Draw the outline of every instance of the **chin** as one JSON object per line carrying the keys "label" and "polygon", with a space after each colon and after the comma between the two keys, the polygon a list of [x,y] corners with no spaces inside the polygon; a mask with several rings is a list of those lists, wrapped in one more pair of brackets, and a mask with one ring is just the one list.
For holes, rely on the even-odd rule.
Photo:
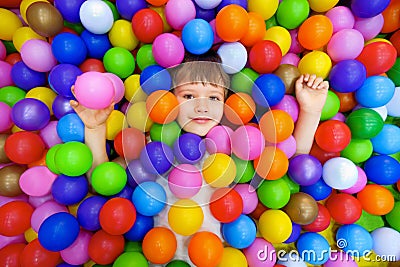
{"label": "chin", "polygon": [[216,125],[209,125],[205,126],[205,125],[200,126],[196,125],[192,126],[193,125],[188,125],[188,126],[183,128],[184,131],[198,135],[202,137],[207,135],[207,133]]}

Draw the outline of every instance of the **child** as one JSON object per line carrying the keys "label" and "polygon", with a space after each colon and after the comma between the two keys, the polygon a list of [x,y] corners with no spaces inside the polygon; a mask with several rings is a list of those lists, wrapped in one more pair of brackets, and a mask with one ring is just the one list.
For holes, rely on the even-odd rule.
{"label": "child", "polygon": [[[230,83],[230,78],[223,70],[219,56],[214,51],[199,56],[186,55],[185,63],[170,70],[173,82],[173,91],[180,105],[180,111],[176,121],[184,131],[204,136],[215,126],[219,124],[223,116],[224,104]],[[309,153],[313,142],[315,132],[318,125],[322,109],[324,105],[329,86],[328,82],[315,75],[304,74],[300,76],[296,82],[296,97],[299,103],[300,111],[295,130],[293,134],[297,142],[297,154]],[[103,110],[90,110],[80,105],[75,101],[71,101],[71,105],[80,117],[85,125],[85,141],[94,154],[93,168],[99,164],[108,160],[105,148],[105,121],[112,110],[113,105]],[[220,224],[212,215],[207,205],[206,205],[215,189],[209,186],[203,186],[200,191],[193,199],[202,207],[204,218],[202,226],[198,231],[208,231],[214,233],[223,241],[220,231]],[[191,236],[181,236],[176,234],[178,244],[175,258],[190,262],[187,252],[187,246]],[[169,228],[168,217],[169,205],[155,218],[155,226],[163,226]],[[169,190],[166,179],[158,179],[159,183],[166,189],[168,204],[173,204],[176,199]]]}

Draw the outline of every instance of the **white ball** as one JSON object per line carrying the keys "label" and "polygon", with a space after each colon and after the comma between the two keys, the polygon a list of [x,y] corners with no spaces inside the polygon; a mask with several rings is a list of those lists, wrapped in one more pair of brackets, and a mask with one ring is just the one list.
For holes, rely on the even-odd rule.
{"label": "white ball", "polygon": [[346,158],[342,157],[336,157],[330,159],[324,163],[322,177],[326,184],[335,189],[343,190],[352,187],[357,182],[358,178],[358,171],[356,165],[350,160]]}
{"label": "white ball", "polygon": [[83,3],[80,8],[79,13],[80,19],[83,26],[90,32],[96,34],[104,34],[108,32],[112,28],[114,21],[113,13],[111,9],[104,1],[98,0],[88,0]]}
{"label": "white ball", "polygon": [[376,254],[380,256],[383,261],[385,259],[389,261],[400,260],[400,233],[392,228],[386,227],[382,227],[373,231],[371,234],[373,241],[373,249]]}
{"label": "white ball", "polygon": [[395,90],[395,92],[393,96],[390,101],[386,104],[388,114],[391,116],[396,117],[400,117],[400,104],[399,106],[400,100],[400,87],[396,87]]}
{"label": "white ball", "polygon": [[218,6],[222,1],[223,0],[195,0],[196,3],[200,8],[205,9],[212,9]]}
{"label": "white ball", "polygon": [[291,251],[283,256],[280,256],[277,262],[277,264],[280,264],[289,267],[304,267],[308,266],[306,264],[301,257],[292,251]]}
{"label": "white ball", "polygon": [[221,59],[223,66],[224,71],[229,74],[234,74],[240,72],[245,66],[247,62],[247,57],[248,57],[246,48],[239,42],[232,42],[230,43],[224,43],[218,48],[217,52],[219,55]]}

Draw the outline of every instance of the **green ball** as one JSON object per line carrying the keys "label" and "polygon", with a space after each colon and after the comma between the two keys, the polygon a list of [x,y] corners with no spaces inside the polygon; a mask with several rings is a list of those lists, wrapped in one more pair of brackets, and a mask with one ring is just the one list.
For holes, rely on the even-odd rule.
{"label": "green ball", "polygon": [[267,29],[272,28],[270,27],[278,26],[278,23],[275,15],[273,16],[267,20],[265,20],[266,28]]}
{"label": "green ball", "polygon": [[95,191],[100,194],[105,196],[109,196],[114,195],[118,193],[123,189],[127,182],[127,175],[125,169],[118,164],[114,162],[104,162],[95,167],[92,173],[91,180],[92,186]]}
{"label": "green ball", "polygon": [[359,139],[370,139],[376,136],[383,128],[384,122],[381,116],[374,110],[367,108],[361,108],[350,113],[346,119],[346,123],[351,130],[352,138]]}
{"label": "green ball", "polygon": [[388,76],[394,83],[396,87],[399,86],[400,86],[400,57],[398,57],[395,62],[395,63],[386,73]]}
{"label": "green ball", "polygon": [[170,262],[165,266],[168,267],[190,267],[190,265],[186,262],[182,260],[174,260]]}
{"label": "green ball", "polygon": [[391,228],[395,229],[396,231],[400,231],[400,202],[398,201],[396,202],[395,203],[393,209],[387,214],[385,216],[386,221],[387,221]]}
{"label": "green ball", "polygon": [[301,25],[308,17],[310,8],[309,4],[307,0],[285,0],[280,3],[277,10],[276,14],[279,25],[289,30],[294,29]]}
{"label": "green ball", "polygon": [[157,64],[154,58],[152,51],[152,44],[146,44],[144,45],[138,49],[136,57],[137,64],[140,69],[141,70],[142,70],[151,65],[155,65]]}
{"label": "green ball", "polygon": [[250,181],[254,176],[255,170],[252,161],[249,161],[241,159],[234,155],[232,155],[232,159],[233,159],[236,166],[236,176],[234,180],[237,183],[246,183]]}
{"label": "green ball", "polygon": [[120,47],[112,47],[104,54],[103,60],[104,66],[107,72],[113,73],[122,79],[124,79],[134,73],[135,67],[135,61],[134,57],[131,52],[124,48]]}
{"label": "green ball", "polygon": [[288,184],[290,191],[291,194],[298,193],[300,190],[300,185],[292,180],[286,173],[281,179],[282,179]]}
{"label": "green ball", "polygon": [[93,161],[93,156],[91,151],[88,146],[83,143],[75,141],[71,141],[63,144],[56,152],[54,157],[55,167],[61,173],[68,176],[79,176],[84,174],[91,168]]}
{"label": "green ball", "polygon": [[71,29],[76,32],[76,33],[81,34],[85,29],[81,23],[71,23],[67,21],[64,21],[64,26]]}
{"label": "green ball", "polygon": [[55,162],[55,155],[59,149],[60,147],[61,149],[62,144],[56,144],[49,149],[46,154],[46,157],[45,162],[46,160],[46,165],[50,171],[58,175],[59,173],[60,175],[60,171],[59,171]]}
{"label": "green ball", "polygon": [[113,14],[114,21],[118,20],[120,17],[119,13],[114,3],[111,2],[107,0],[103,0],[110,8]]}
{"label": "green ball", "polygon": [[142,246],[140,242],[128,241],[125,244],[124,251],[127,252],[142,252]]}
{"label": "green ball", "polygon": [[250,68],[244,68],[239,72],[233,75],[231,79],[231,89],[235,92],[241,92],[246,93],[250,95],[252,94],[252,88],[254,84],[254,81],[258,78],[259,74]]}
{"label": "green ball", "polygon": [[338,112],[340,107],[340,102],[339,98],[335,93],[330,90],[329,89],[327,96],[326,101],[322,110],[320,120],[323,121],[330,119],[335,116]]}
{"label": "green ball", "polygon": [[2,40],[3,43],[6,48],[7,55],[13,53],[18,52],[14,45],[12,41],[10,41]]}
{"label": "green ball", "polygon": [[278,179],[276,180],[267,180],[263,181],[257,190],[257,195],[262,204],[269,208],[274,209],[279,209],[285,206],[289,202],[290,198],[290,189],[286,181],[282,179]]}
{"label": "green ball", "polygon": [[23,90],[15,86],[7,86],[0,88],[0,102],[4,102],[5,103],[11,107],[17,102],[25,98],[26,94],[27,93]]}
{"label": "green ball", "polygon": [[159,124],[155,123],[151,126],[150,131],[150,137],[152,141],[160,141],[172,147],[176,139],[180,136],[181,132],[181,128],[177,122],[173,120],[173,122],[166,124]]}
{"label": "green ball", "polygon": [[357,163],[361,163],[369,159],[373,152],[373,148],[372,143],[369,139],[351,139],[350,143],[348,145],[345,149],[341,151],[341,156],[348,159],[357,164]]}
{"label": "green ball", "polygon": [[112,266],[115,267],[148,267],[149,265],[147,260],[143,254],[139,252],[124,252],[116,259]]}

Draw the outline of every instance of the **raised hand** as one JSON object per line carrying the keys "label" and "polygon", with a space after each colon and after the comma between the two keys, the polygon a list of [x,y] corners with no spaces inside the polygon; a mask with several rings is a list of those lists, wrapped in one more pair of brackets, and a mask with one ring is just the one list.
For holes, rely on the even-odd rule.
{"label": "raised hand", "polygon": [[301,110],[308,112],[313,112],[320,113],[322,110],[326,100],[327,94],[329,87],[329,82],[325,81],[320,77],[318,77],[314,74],[310,75],[311,74],[302,74],[297,80],[295,86],[295,90],[296,98],[299,104]]}

